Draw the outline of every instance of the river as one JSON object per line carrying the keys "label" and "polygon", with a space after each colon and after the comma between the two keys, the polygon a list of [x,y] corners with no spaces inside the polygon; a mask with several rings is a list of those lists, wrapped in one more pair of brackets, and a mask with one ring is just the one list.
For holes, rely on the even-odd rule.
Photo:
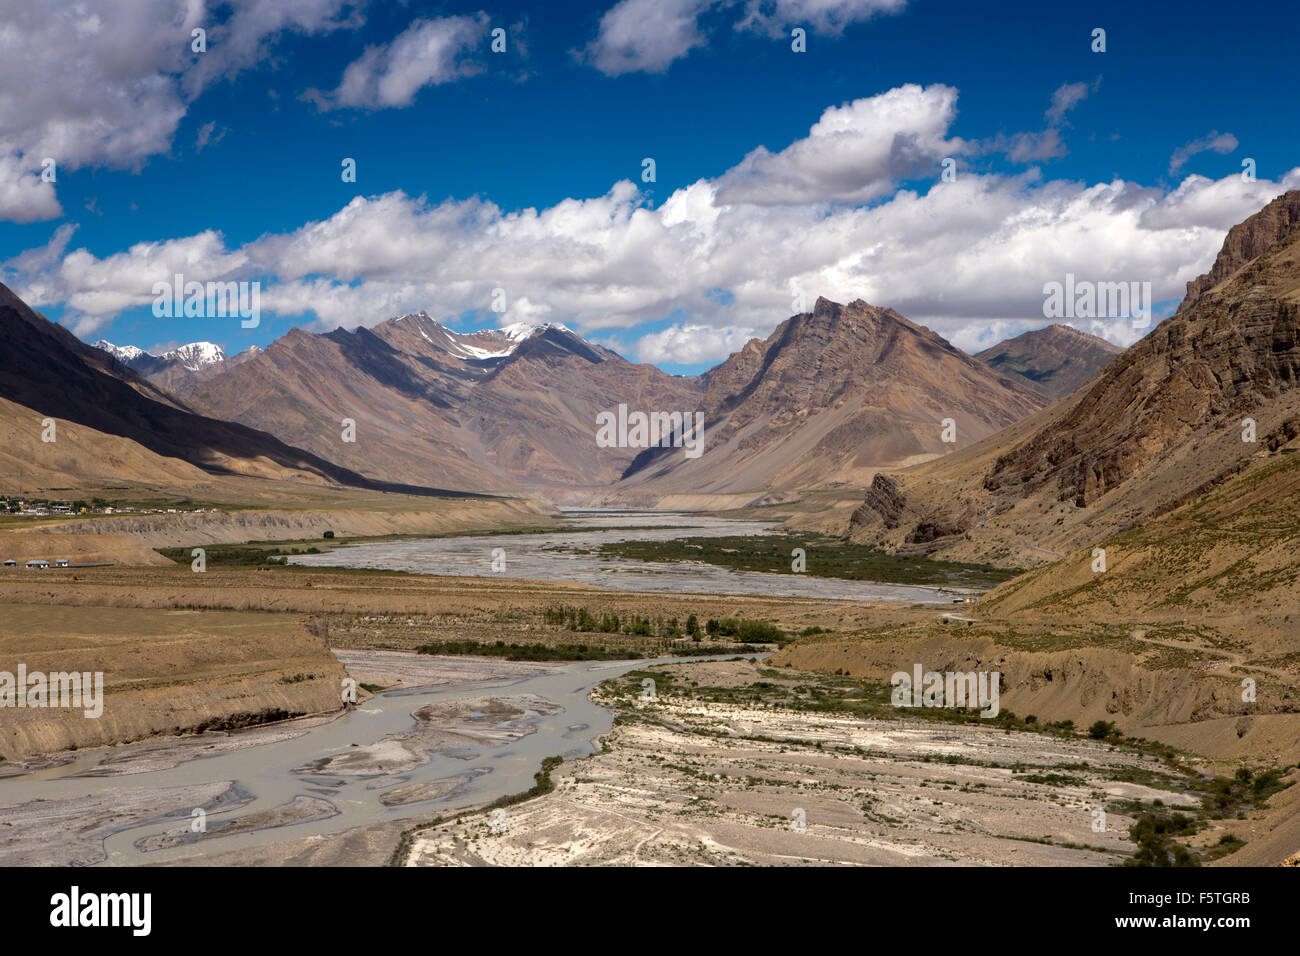
{"label": "river", "polygon": [[[627,592],[723,594],[945,604],[969,590],[893,584],[791,574],[736,570],[696,561],[650,562],[594,554],[600,545],[635,540],[667,541],[683,537],[721,537],[769,534],[775,526],[770,522],[719,518],[685,513],[622,511],[566,511],[572,529],[537,533],[402,539],[341,546],[326,554],[290,557],[290,563],[308,566],[386,569],[433,575],[500,577],[571,582]],[[493,571],[493,551],[501,548],[505,568]]]}
{"label": "river", "polygon": [[[119,808],[142,807],[139,819],[114,822],[103,842],[109,866],[158,863],[202,853],[220,853],[397,820],[427,818],[485,804],[529,789],[544,757],[579,757],[594,753],[594,741],[612,727],[613,715],[587,698],[594,685],[631,670],[677,659],[654,661],[586,662],[547,666],[475,661],[487,676],[432,686],[406,688],[380,693],[332,720],[308,719],[277,725],[288,731],[259,744],[256,739],[272,727],[165,742],[144,742],[79,753],[66,762],[35,772],[0,778],[0,815],[22,820],[21,809],[47,817],[68,814],[57,826],[92,829],[104,820],[94,798],[108,799]],[[190,808],[176,809],[180,789],[215,785],[222,797],[204,804],[206,833],[194,833]],[[232,745],[210,757],[194,747],[205,741],[224,741]],[[453,675],[462,659],[422,658],[432,669],[444,664]],[[435,714],[424,721],[412,715],[431,706]],[[221,835],[231,825],[249,826],[244,832]]]}

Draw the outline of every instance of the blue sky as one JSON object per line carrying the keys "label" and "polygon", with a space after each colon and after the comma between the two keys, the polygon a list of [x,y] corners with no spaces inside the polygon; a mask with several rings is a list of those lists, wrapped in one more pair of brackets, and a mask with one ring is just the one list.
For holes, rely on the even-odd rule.
{"label": "blue sky", "polygon": [[[0,61],[5,86],[49,76],[31,96],[0,101],[0,277],[36,306],[84,337],[150,348],[207,339],[232,352],[282,336],[290,325],[355,327],[421,308],[455,328],[556,320],[635,359],[690,373],[713,364],[820,294],[893,307],[971,350],[1042,324],[1042,284],[1070,272],[1087,279],[1152,282],[1157,316],[1170,312],[1186,280],[1207,269],[1226,229],[1284,189],[1300,187],[1300,148],[1288,62],[1276,42],[1297,32],[1296,4],[1259,2],[1237,17],[1207,3],[976,4],[935,0],[628,0],[588,4],[237,2],[187,16],[180,0],[87,4],[49,4],[53,17],[18,19]],[[181,270],[189,280],[254,279],[263,285],[261,324],[244,330],[236,317],[155,318],[151,287]],[[1125,344],[1136,336],[1130,322],[1101,319],[1072,323]],[[193,26],[208,29],[208,51],[190,53]],[[37,182],[43,158],[56,160],[56,182]],[[342,158],[357,160],[357,182],[340,181]],[[954,159],[957,182],[941,182],[941,159]],[[490,51],[492,29],[506,30],[506,52]],[[806,53],[791,50],[793,28],[806,29]],[[510,306],[501,314],[487,304],[498,287]],[[1096,27],[1106,30],[1106,52],[1091,50]],[[643,159],[654,158],[656,182],[642,181]],[[1254,182],[1240,176],[1246,157],[1256,161]]]}

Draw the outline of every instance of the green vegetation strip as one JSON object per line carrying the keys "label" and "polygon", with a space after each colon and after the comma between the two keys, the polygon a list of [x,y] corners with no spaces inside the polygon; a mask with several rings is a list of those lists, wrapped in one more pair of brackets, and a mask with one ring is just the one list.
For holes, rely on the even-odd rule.
{"label": "green vegetation strip", "polygon": [[782,534],[722,537],[690,537],[667,541],[626,541],[601,545],[596,552],[602,556],[661,562],[697,561],[738,570],[788,574],[795,573],[793,550],[800,547],[806,553],[806,573],[815,576],[898,584],[943,585],[977,588],[987,588],[1016,576],[1020,570],[936,560],[919,556],[893,555],[873,547],[849,543],[832,536]]}

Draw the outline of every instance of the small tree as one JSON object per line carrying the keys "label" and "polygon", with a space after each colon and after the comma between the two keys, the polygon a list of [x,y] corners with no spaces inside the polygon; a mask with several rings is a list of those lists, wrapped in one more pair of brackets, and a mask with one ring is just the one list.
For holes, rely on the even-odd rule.
{"label": "small tree", "polygon": [[1104,739],[1111,735],[1115,732],[1114,723],[1099,720],[1089,727],[1088,735],[1091,739],[1100,740]]}

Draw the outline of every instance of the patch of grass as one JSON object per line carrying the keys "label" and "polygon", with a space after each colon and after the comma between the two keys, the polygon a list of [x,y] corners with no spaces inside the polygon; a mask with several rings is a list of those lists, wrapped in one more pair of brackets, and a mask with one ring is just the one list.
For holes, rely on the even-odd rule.
{"label": "patch of grass", "polygon": [[492,657],[515,661],[591,661],[640,659],[642,654],[623,648],[609,648],[602,645],[577,644],[509,643],[502,641],[483,643],[466,640],[462,641],[445,641],[423,644],[416,648],[417,653],[431,655],[458,655]]}
{"label": "patch of grass", "polygon": [[[788,574],[803,573],[816,577],[828,577],[889,583],[987,588],[1016,576],[1021,570],[936,560],[925,557],[894,555],[870,546],[854,544],[832,537],[786,534],[720,537],[690,537],[667,541],[625,541],[602,545],[595,551],[604,556],[663,562],[697,561],[738,570]],[[794,572],[792,552],[796,547],[806,551],[806,572]]]}

